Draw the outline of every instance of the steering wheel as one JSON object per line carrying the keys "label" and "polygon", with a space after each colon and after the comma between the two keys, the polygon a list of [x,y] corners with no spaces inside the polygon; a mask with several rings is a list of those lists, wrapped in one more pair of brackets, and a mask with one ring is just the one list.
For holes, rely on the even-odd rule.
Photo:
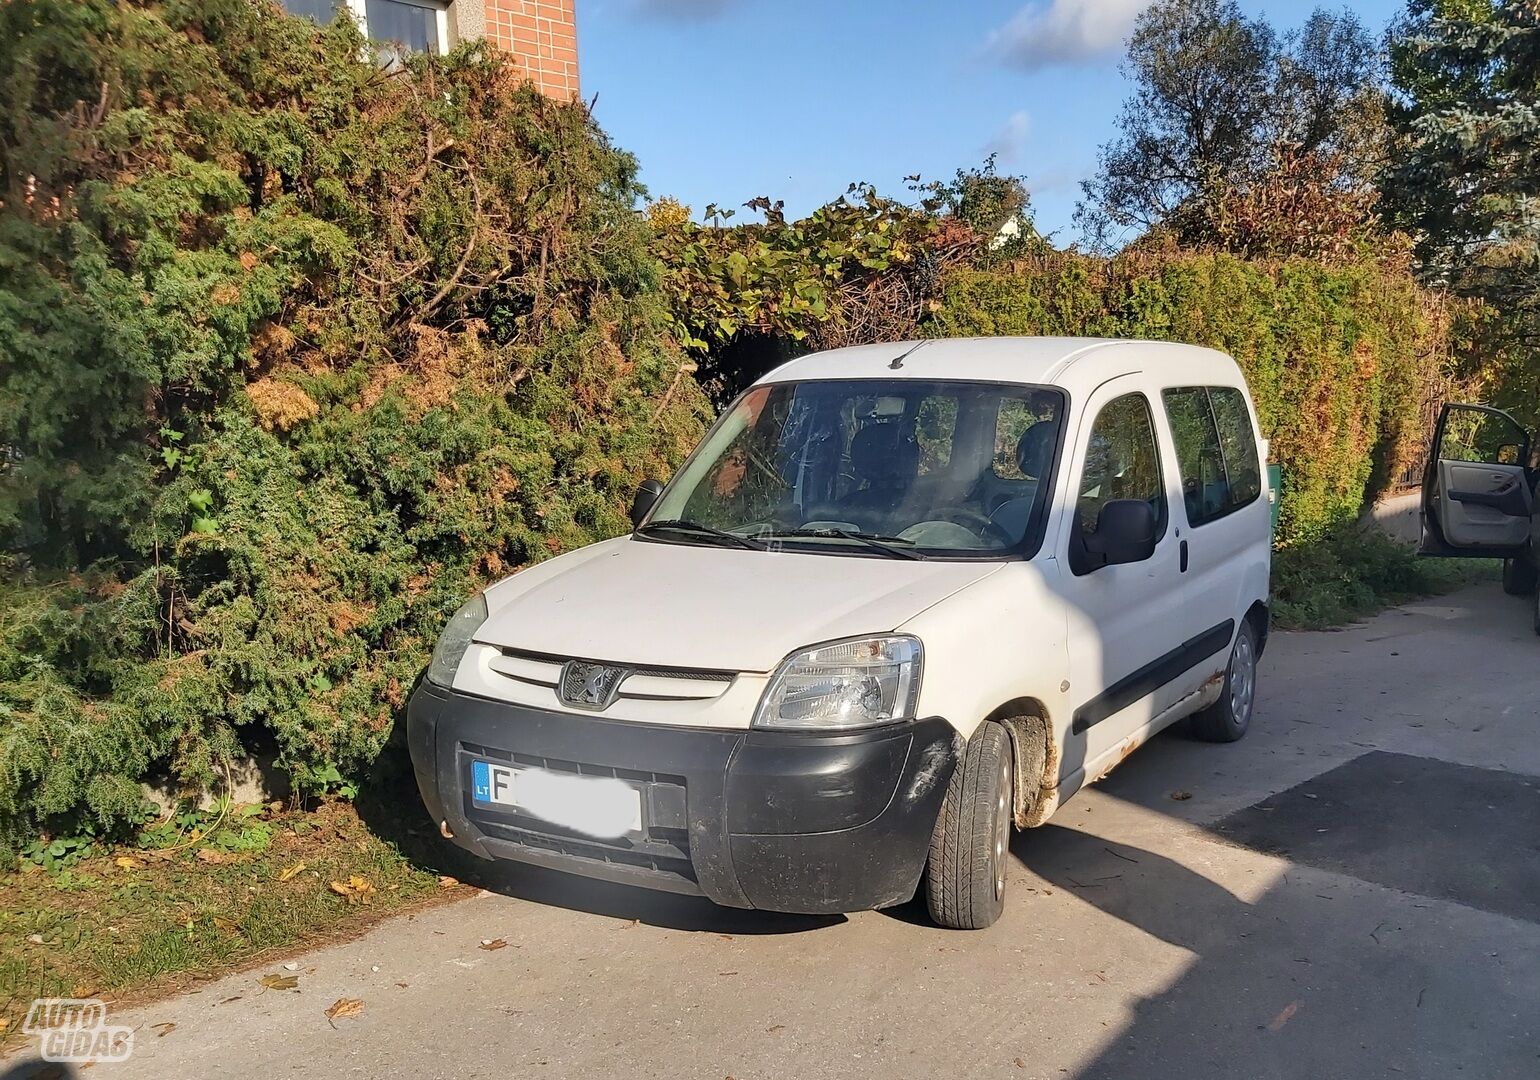
{"label": "steering wheel", "polygon": [[992,533],[1008,547],[1014,538],[1004,528],[982,513],[967,507],[955,506],[942,508],[933,512],[933,516],[937,519],[954,523],[973,530],[978,533],[981,539]]}

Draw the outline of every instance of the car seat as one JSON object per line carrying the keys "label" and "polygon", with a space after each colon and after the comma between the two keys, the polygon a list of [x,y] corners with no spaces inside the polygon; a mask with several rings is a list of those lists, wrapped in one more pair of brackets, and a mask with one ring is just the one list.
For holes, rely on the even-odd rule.
{"label": "car seat", "polygon": [[852,439],[849,449],[851,468],[864,485],[841,500],[840,508],[858,519],[864,528],[870,528],[895,511],[911,489],[918,475],[920,450],[912,435],[898,423],[874,423],[862,428]]}

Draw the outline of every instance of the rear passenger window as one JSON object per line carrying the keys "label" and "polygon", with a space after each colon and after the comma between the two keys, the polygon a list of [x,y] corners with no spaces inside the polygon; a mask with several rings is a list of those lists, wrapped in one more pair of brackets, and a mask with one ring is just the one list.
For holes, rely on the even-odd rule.
{"label": "rear passenger window", "polygon": [[[1018,398],[1005,398],[1001,402],[996,421],[992,468],[996,477],[1002,480],[1040,480],[1051,464],[1057,439],[1056,407],[1043,401]],[[1036,435],[1024,440],[1027,431],[1035,426],[1039,429]]]}
{"label": "rear passenger window", "polygon": [[917,409],[914,433],[916,442],[921,452],[919,470],[920,476],[936,473],[950,464],[957,422],[958,402],[956,397],[929,396],[923,399]]}
{"label": "rear passenger window", "polygon": [[1243,394],[1235,387],[1187,387],[1164,390],[1162,395],[1176,449],[1188,522],[1195,526],[1217,519],[1252,502],[1260,496],[1261,480],[1257,448]]}

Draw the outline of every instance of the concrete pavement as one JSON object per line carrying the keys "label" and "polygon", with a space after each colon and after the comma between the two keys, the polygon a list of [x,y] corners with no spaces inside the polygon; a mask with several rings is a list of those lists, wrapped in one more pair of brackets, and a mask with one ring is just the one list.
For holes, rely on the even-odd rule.
{"label": "concrete pavement", "polygon": [[[1532,676],[1540,649],[1523,602],[1486,585],[1396,610],[1342,633],[1275,634],[1264,659],[1254,730],[1235,746],[1206,746],[1169,732],[1142,749],[1099,786],[1076,797],[1044,828],[1016,836],[1006,915],[991,931],[964,935],[928,927],[919,908],[823,919],[725,911],[706,904],[513,868],[493,894],[386,923],[358,941],[302,956],[298,994],[262,990],[259,969],[114,1018],[140,1029],[134,1059],[82,1075],[138,1078],[411,1076],[416,1077],[1008,1077],[1013,1078],[1534,1077],[1540,1074],[1540,947],[1537,816],[1540,812],[1540,684]],[[322,1011],[343,996],[365,1002],[361,1016],[329,1023]],[[487,952],[479,943],[500,937],[509,947]]]}

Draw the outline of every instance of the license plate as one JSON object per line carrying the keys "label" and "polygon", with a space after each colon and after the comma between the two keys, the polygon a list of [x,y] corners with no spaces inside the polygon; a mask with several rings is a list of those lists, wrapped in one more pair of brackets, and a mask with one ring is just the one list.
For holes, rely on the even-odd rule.
{"label": "license plate", "polygon": [[542,820],[598,838],[616,838],[641,831],[641,790],[618,779],[570,775],[532,767],[515,767],[475,759],[472,763],[473,803],[489,806],[508,807]]}

